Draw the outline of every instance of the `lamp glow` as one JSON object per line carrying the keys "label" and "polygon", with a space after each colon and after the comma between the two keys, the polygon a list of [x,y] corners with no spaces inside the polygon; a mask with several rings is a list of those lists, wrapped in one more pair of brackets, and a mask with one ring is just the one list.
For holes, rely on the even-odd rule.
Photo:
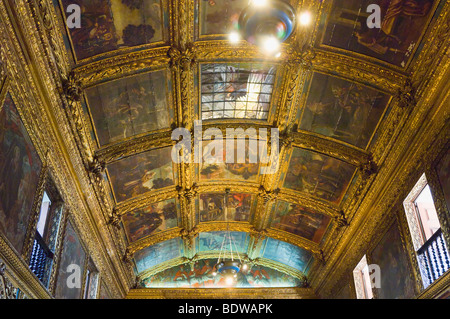
{"label": "lamp glow", "polygon": [[231,286],[231,284],[232,286],[234,282],[233,277],[227,277],[225,281],[227,285]]}
{"label": "lamp glow", "polygon": [[311,23],[312,19],[311,13],[307,11],[303,12],[302,12],[299,17],[299,21],[300,25],[305,26],[309,25]]}
{"label": "lamp glow", "polygon": [[237,32],[231,32],[228,37],[229,41],[232,43],[238,43],[240,40],[241,39],[239,33]]}
{"label": "lamp glow", "polygon": [[272,36],[265,38],[262,43],[262,47],[264,51],[268,54],[272,54],[279,53],[280,45],[280,44],[279,40]]}
{"label": "lamp glow", "polygon": [[252,0],[251,4],[252,2],[252,6],[253,5],[257,7],[262,7],[267,6],[268,2],[268,0]]}

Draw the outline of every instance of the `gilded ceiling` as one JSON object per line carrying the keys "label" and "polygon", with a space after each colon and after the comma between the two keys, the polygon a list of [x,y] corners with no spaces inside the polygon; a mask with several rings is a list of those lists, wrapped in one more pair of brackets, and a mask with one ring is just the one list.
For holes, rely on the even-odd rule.
{"label": "gilded ceiling", "polygon": [[[157,0],[54,0],[59,17],[59,25],[74,67],[67,85],[80,85],[83,90],[74,113],[81,132],[81,144],[97,178],[105,181],[97,192],[119,233],[118,239],[126,250],[125,260],[145,287],[160,287],[190,263],[194,272],[204,276],[212,259],[217,258],[223,233],[229,226],[239,252],[251,266],[245,285],[262,287],[303,284],[325,260],[341,230],[357,212],[365,187],[376,172],[391,134],[388,129],[401,106],[398,98],[399,88],[407,89],[407,74],[412,70],[423,46],[424,35],[437,18],[446,1],[431,0],[389,1],[357,0],[335,1],[289,1],[298,13],[309,11],[314,19],[308,26],[299,25],[290,39],[285,43],[280,58],[268,58],[255,47],[243,41],[232,45],[226,36],[235,27],[239,14],[248,4],[248,0],[193,0],[179,3]],[[175,128],[183,127],[194,133],[194,121],[202,121],[203,126],[195,137],[194,143],[202,142],[201,152],[206,152],[212,143],[206,129],[217,128],[225,135],[227,128],[280,129],[280,158],[274,174],[263,174],[262,163],[173,163],[171,154],[174,145],[170,135]],[[368,29],[366,8],[374,1],[382,7],[382,29]],[[66,7],[77,3],[82,9],[82,29],[68,29],[66,25]],[[212,283],[203,277],[196,282],[186,279],[192,287],[208,286]],[[223,198],[229,189],[229,205],[225,211]],[[272,283],[263,280],[265,274],[274,279]],[[227,149],[214,156],[225,158]]]}

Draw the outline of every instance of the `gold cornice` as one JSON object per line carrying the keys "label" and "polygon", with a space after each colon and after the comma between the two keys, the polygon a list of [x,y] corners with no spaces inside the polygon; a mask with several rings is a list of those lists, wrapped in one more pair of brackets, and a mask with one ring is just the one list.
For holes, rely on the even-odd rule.
{"label": "gold cornice", "polygon": [[343,77],[352,81],[357,81],[363,83],[368,84],[385,92],[392,94],[401,88],[407,77],[403,73],[384,67],[372,62],[368,62],[366,56],[364,59],[360,58],[351,57],[342,53],[333,52],[328,50],[318,49],[314,49],[315,57],[312,61],[313,69],[324,72]]}
{"label": "gold cornice", "polygon": [[165,46],[120,55],[74,68],[73,71],[76,79],[80,81],[83,88],[89,87],[106,80],[111,80],[129,76],[138,72],[154,70],[166,68],[170,59],[167,54],[170,47]]}
{"label": "gold cornice", "polygon": [[313,289],[309,288],[268,288],[246,289],[235,288],[229,289],[190,289],[166,289],[157,288],[153,289],[134,289],[130,290],[126,298],[129,299],[177,299],[181,300],[198,299],[271,299],[317,299]]}

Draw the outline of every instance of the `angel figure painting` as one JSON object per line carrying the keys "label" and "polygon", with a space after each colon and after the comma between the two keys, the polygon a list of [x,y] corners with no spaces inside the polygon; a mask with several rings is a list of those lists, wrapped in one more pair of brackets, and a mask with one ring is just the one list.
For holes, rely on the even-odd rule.
{"label": "angel figure painting", "polygon": [[[405,67],[414,55],[415,49],[419,46],[421,38],[426,29],[430,19],[434,12],[435,0],[341,0],[334,3],[322,44],[329,45],[374,57],[397,66]],[[370,4],[377,4],[381,9],[381,23],[380,28],[369,28],[367,22],[371,13],[366,11]]]}

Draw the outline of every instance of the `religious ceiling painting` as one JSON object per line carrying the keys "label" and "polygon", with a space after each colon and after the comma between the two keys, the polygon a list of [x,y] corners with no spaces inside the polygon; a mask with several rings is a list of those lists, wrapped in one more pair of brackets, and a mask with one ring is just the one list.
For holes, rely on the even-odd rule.
{"label": "religious ceiling painting", "polygon": [[23,247],[32,211],[33,204],[38,186],[42,163],[24,125],[16,108],[16,106],[11,95],[7,93],[0,110],[0,230],[8,239],[14,248],[21,254]]}
{"label": "religious ceiling painting", "polygon": [[67,14],[67,7],[73,4],[79,5],[81,9],[81,28],[69,28],[70,39],[78,61],[80,60],[107,52],[116,50],[121,48],[132,47],[163,41],[167,35],[165,35],[168,25],[163,17],[167,15],[159,0],[61,0],[62,5],[61,8],[65,15],[65,19],[69,18],[71,14]]}
{"label": "religious ceiling painting", "polygon": [[215,232],[203,232],[199,234],[197,242],[197,251],[202,252],[215,252],[219,253],[223,246],[223,251],[229,252],[232,251],[235,258],[236,256],[236,252],[243,254],[247,253],[247,251],[249,240],[249,234],[244,232],[230,232],[231,238],[231,245],[229,238],[228,233],[224,231],[217,231]]}
{"label": "religious ceiling painting", "polygon": [[312,254],[309,252],[297,246],[281,241],[271,238],[267,238],[262,245],[261,249],[261,253],[262,257],[268,259],[276,261],[285,264],[306,274],[308,267],[312,261]]}
{"label": "religious ceiling painting", "polygon": [[273,91],[276,72],[276,68],[270,65],[247,63],[222,63],[218,64],[201,64],[201,116],[202,120],[224,119],[242,119],[267,120],[270,112],[270,104]]}
{"label": "religious ceiling painting", "polygon": [[136,252],[134,256],[136,265],[137,272],[140,273],[146,270],[159,264],[170,260],[182,256],[183,252],[183,243],[180,237],[161,242],[160,242]]}
{"label": "religious ceiling painting", "polygon": [[295,190],[338,204],[342,199],[355,171],[355,167],[349,164],[334,158],[321,154],[294,147],[284,182],[284,187]]}
{"label": "religious ceiling painting", "polygon": [[123,216],[123,222],[127,231],[127,234],[130,242],[133,242],[153,234],[173,228],[177,227],[179,220],[179,206],[175,199],[171,199],[151,204],[147,206],[127,214]]}
{"label": "religious ceiling painting", "polygon": [[[397,66],[406,67],[418,48],[422,37],[434,13],[435,4],[439,1],[427,0],[344,0],[334,1],[323,39],[323,44],[373,57]],[[372,12],[367,13],[367,8],[372,4],[378,4],[381,9],[381,21],[380,28],[369,28],[367,21]]]}
{"label": "religious ceiling painting", "polygon": [[[193,268],[188,264],[184,264],[174,267],[168,269],[143,279],[140,283],[142,288],[228,288],[231,286],[225,282],[225,278],[219,275],[213,276],[217,259],[209,259],[205,260],[200,260],[195,262]],[[274,269],[258,265],[254,265],[248,270],[243,270],[237,275],[236,282],[232,287],[239,288],[278,288],[299,287],[304,283],[299,279],[283,273]]]}
{"label": "religious ceiling painting", "polygon": [[290,203],[283,201],[277,201],[270,227],[279,229],[307,239],[316,243],[320,243],[330,223],[330,218],[329,216],[317,213],[310,209],[303,207],[300,205]]}
{"label": "religious ceiling painting", "polygon": [[334,138],[361,148],[365,149],[370,141],[385,111],[390,100],[390,96],[375,90],[356,83],[347,81],[339,78],[319,73],[314,73],[310,86],[310,89],[305,108],[303,107],[299,129],[308,131]]}
{"label": "religious ceiling painting", "polygon": [[108,173],[113,187],[116,200],[120,202],[135,196],[154,190],[174,185],[174,175],[173,164],[171,154],[171,148],[162,148],[129,157],[113,163],[107,166]]}
{"label": "religious ceiling painting", "polygon": [[169,128],[169,117],[173,113],[169,110],[168,103],[168,80],[167,71],[162,70],[125,78],[106,83],[87,89],[86,94],[87,100],[98,140],[101,146],[153,131]]}
{"label": "religious ceiling painting", "polygon": [[253,196],[251,194],[237,193],[232,193],[228,195],[227,216],[225,216],[225,193],[219,194],[201,194],[199,204],[199,216],[198,218],[199,222],[226,221],[249,222],[254,204]]}
{"label": "religious ceiling painting", "polygon": [[62,245],[61,258],[59,262],[55,293],[55,297],[58,299],[81,299],[81,287],[68,287],[67,282],[72,279],[68,278],[73,274],[73,270],[68,266],[73,265],[77,265],[80,270],[80,274],[83,275],[86,263],[86,254],[77,233],[69,220],[66,225],[65,229],[64,238]]}
{"label": "religious ceiling painting", "polygon": [[449,211],[450,211],[450,151],[447,151],[446,153],[440,161],[437,167],[437,172],[440,184],[445,198],[445,202]]}
{"label": "religious ceiling painting", "polygon": [[236,30],[240,14],[244,8],[248,6],[250,0],[197,0],[200,30],[199,31],[200,35],[224,35]]}
{"label": "religious ceiling painting", "polygon": [[[202,140],[200,148],[202,150],[203,158],[200,165],[200,180],[205,180],[209,181],[218,180],[231,180],[256,182],[259,174],[259,166],[258,161],[259,157],[258,150],[258,141],[251,139],[235,139],[234,144],[231,142],[219,139],[214,140]],[[228,156],[234,160],[227,159]]]}

